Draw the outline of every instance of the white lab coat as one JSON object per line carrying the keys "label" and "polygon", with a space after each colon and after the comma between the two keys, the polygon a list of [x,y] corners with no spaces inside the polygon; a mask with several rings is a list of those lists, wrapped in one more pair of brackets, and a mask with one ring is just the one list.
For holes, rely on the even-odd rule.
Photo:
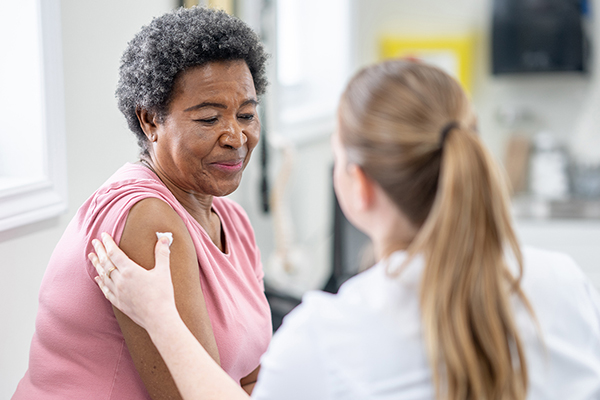
{"label": "white lab coat", "polygon": [[[342,286],[338,295],[316,292],[306,294],[301,305],[287,316],[262,359],[262,369],[252,397],[256,399],[316,400],[323,399],[434,399],[431,370],[427,361],[420,319],[419,301],[420,279],[423,263],[421,258],[415,258],[397,278],[387,276],[383,262],[351,279]],[[543,344],[526,308],[515,298],[512,305],[525,347],[530,379],[528,400],[559,399],[579,400],[600,399],[600,296],[572,259],[563,254],[525,248],[523,289],[533,307],[543,335]],[[391,270],[400,265],[406,256],[406,252],[396,252],[387,261]]]}

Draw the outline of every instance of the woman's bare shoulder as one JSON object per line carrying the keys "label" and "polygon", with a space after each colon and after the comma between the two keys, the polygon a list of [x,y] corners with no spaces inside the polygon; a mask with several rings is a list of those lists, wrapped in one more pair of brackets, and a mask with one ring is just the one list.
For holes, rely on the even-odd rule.
{"label": "woman's bare shoulder", "polygon": [[166,202],[158,198],[146,198],[136,203],[129,211],[122,236],[119,245],[131,257],[137,258],[147,268],[151,268],[154,262],[152,250],[157,240],[156,232],[171,232],[174,238],[173,251],[177,253],[181,252],[190,256],[195,255],[193,244],[188,230],[180,215]]}

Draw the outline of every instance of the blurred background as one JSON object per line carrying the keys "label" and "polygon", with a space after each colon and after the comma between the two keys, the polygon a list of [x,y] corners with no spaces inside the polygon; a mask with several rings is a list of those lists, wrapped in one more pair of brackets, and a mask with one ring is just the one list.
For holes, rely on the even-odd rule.
{"label": "blurred background", "polygon": [[597,1],[573,0],[226,0],[179,1],[173,0],[12,0],[0,4],[0,117],[0,344],[0,398],[10,398],[27,367],[29,345],[34,329],[38,289],[51,252],[78,207],[122,164],[137,160],[137,144],[118,109],[114,96],[120,56],[128,40],[152,18],[180,6],[204,5],[223,9],[245,20],[259,33],[272,56],[269,63],[270,87],[261,104],[263,136],[239,188],[232,196],[249,214],[262,255],[275,327],[308,289],[324,289],[335,293],[342,282],[369,263],[368,240],[349,225],[339,211],[332,188],[329,137],[335,126],[336,102],[347,80],[358,68],[389,57],[412,57],[437,65],[455,76],[469,93],[478,114],[480,134],[495,156],[505,167],[513,188],[513,208],[518,234],[523,243],[570,254],[600,290],[600,64],[595,60],[600,48]]}

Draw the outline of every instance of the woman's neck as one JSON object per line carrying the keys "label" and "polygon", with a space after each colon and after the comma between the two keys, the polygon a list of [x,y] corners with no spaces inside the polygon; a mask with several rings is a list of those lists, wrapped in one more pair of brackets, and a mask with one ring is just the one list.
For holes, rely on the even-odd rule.
{"label": "woman's neck", "polygon": [[140,157],[140,163],[153,171],[178,201],[186,210],[204,229],[210,237],[214,244],[225,252],[225,245],[222,235],[221,222],[218,216],[212,208],[212,204],[213,196],[200,193],[193,193],[185,190],[176,185],[149,157]]}
{"label": "woman's neck", "polygon": [[378,202],[378,207],[374,207],[371,211],[368,219],[369,223],[364,232],[372,239],[374,254],[378,261],[388,257],[397,250],[406,250],[412,242],[418,231],[405,214],[385,196],[382,200]]}
{"label": "woman's neck", "polygon": [[373,247],[375,256],[377,261],[380,261],[388,257],[393,253],[400,250],[406,250],[410,244],[410,242],[407,243],[402,241],[373,240]]}

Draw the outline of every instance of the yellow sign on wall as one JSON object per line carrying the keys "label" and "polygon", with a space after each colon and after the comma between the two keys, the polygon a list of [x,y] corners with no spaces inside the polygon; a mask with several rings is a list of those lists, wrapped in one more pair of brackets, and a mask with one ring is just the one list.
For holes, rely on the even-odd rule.
{"label": "yellow sign on wall", "polygon": [[413,58],[437,66],[456,78],[467,92],[471,92],[472,85],[474,40],[473,36],[445,36],[433,37],[393,36],[392,35],[382,37],[381,42],[381,53],[382,59],[399,58]]}
{"label": "yellow sign on wall", "polygon": [[182,5],[187,8],[190,8],[196,6],[206,6],[210,8],[220,9],[223,10],[232,16],[234,13],[234,0],[183,0]]}

